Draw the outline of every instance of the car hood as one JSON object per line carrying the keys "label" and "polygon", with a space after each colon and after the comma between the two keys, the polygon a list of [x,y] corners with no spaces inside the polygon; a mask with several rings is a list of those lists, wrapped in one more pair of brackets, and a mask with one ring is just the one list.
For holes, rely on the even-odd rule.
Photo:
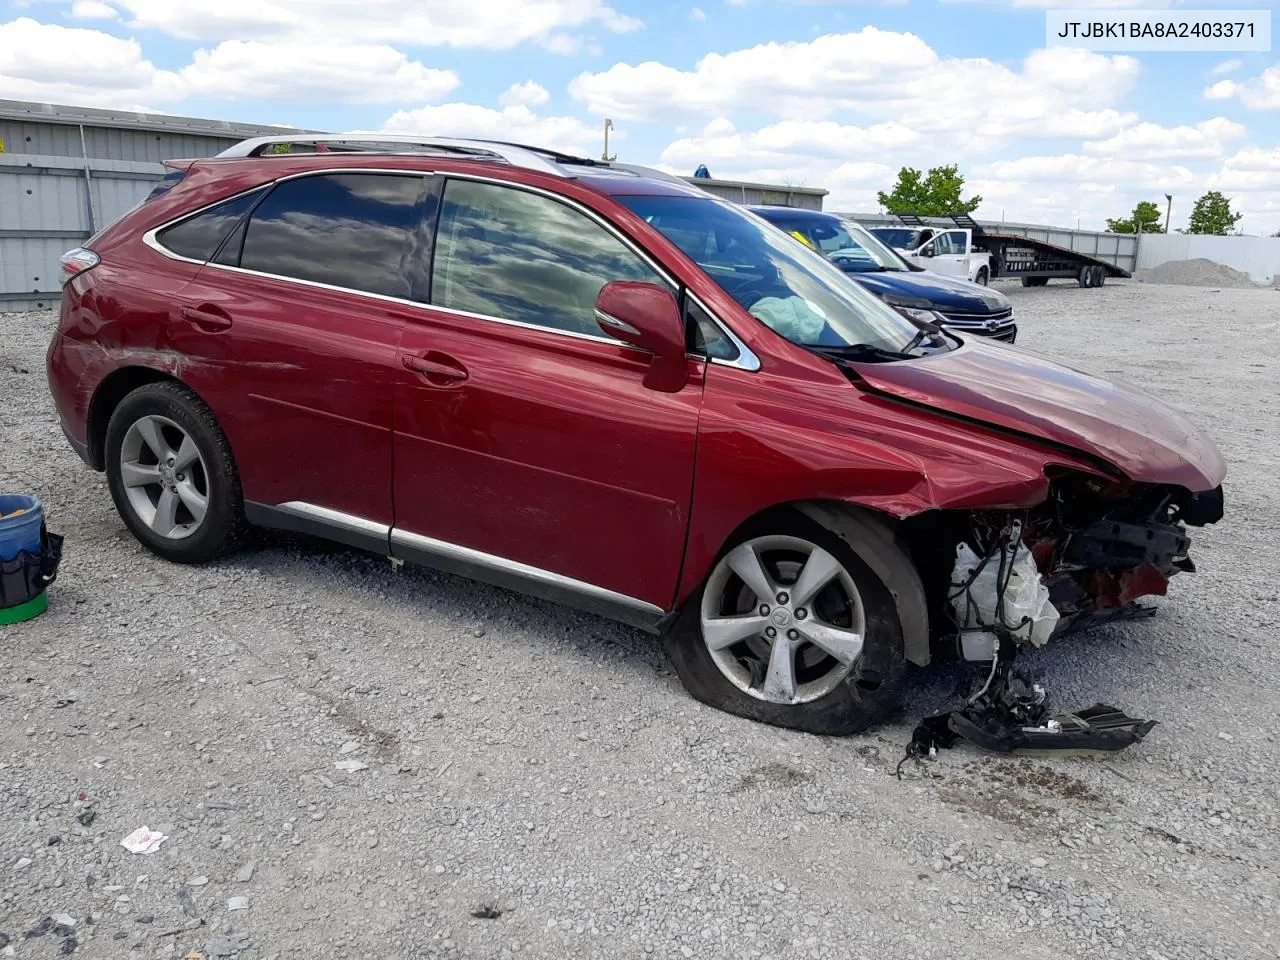
{"label": "car hood", "polygon": [[926,300],[936,309],[943,312],[998,315],[1011,309],[1010,301],[1004,294],[968,281],[955,279],[930,272],[863,272],[849,271],[847,275],[879,296],[900,297]]}
{"label": "car hood", "polygon": [[1219,487],[1227,471],[1222,456],[1209,437],[1172,406],[1141,391],[1020,348],[970,338],[954,351],[909,361],[852,364],[859,376],[872,390],[991,425],[1033,435],[1110,463],[1133,481],[1181,486],[1195,492]]}

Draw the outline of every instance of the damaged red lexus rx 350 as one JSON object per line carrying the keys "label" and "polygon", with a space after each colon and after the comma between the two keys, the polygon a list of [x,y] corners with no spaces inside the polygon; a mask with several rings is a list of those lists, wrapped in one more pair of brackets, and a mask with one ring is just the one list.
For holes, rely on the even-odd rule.
{"label": "damaged red lexus rx 350", "polygon": [[1225,465],[1214,445],[1180,413],[1150,396],[1024,350],[952,333],[885,305],[820,256],[755,216],[654,171],[480,141],[348,136],[290,144],[250,140],[211,160],[178,162],[150,199],[64,259],[67,279],[47,372],[66,435],[81,457],[105,474],[122,520],[143,544],[167,560],[200,563],[236,547],[251,525],[299,531],[564,601],[662,634],[683,683],[701,701],[763,721],[827,734],[860,730],[892,707],[907,666],[950,654],[990,660],[998,644],[1030,642],[1125,613],[1191,566],[1186,529],[1220,519]]}

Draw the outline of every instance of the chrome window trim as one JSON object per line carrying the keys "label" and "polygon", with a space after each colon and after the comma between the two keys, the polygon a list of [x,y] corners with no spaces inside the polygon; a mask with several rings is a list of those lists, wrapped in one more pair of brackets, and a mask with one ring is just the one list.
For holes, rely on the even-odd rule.
{"label": "chrome window trim", "polygon": [[737,336],[735,332],[722,322],[703,300],[692,291],[686,288],[686,296],[705,312],[738,350],[739,356],[734,359],[727,359],[706,357],[711,364],[731,367],[744,370],[748,372],[756,372],[761,369],[762,365],[757,355]]}
{"label": "chrome window trim", "polygon": [[[154,227],[143,234],[143,243],[167,259],[237,273],[343,293],[348,293],[398,305],[430,310],[532,330],[539,330],[576,339],[611,344],[634,350],[641,349],[604,335],[598,336],[427,303],[351,288],[185,257],[165,248],[157,238],[159,232],[194,218],[214,207],[280,183],[309,177],[336,174],[365,174],[457,178],[493,184],[543,195],[582,213],[602,227],[636,255],[676,292],[682,288],[677,280],[633,241],[612,224],[577,200],[537,187],[479,174],[358,167],[336,167],[302,172],[279,177],[215,201]],[[733,360],[690,354],[690,358],[753,372],[761,369],[760,360],[703,300],[686,287],[685,292],[712,320],[739,352],[739,356]]]}
{"label": "chrome window trim", "polygon": [[391,547],[400,546],[487,568],[515,578],[535,582],[609,603],[627,607],[652,616],[660,616],[667,612],[659,606],[597,585],[578,580],[547,570],[467,547],[398,529],[392,528],[390,536]]}

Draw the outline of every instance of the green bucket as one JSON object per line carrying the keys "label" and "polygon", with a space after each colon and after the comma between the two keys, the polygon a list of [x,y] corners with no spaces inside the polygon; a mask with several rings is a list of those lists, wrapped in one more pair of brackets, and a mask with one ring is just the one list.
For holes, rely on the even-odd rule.
{"label": "green bucket", "polygon": [[0,608],[0,625],[14,624],[34,618],[48,609],[48,592],[42,591],[30,600],[10,607]]}

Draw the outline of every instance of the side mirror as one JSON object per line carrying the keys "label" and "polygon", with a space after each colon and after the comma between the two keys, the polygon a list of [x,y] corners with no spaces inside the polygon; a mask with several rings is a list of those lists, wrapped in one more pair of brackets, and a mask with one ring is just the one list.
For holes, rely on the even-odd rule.
{"label": "side mirror", "polygon": [[927,257],[934,257],[934,248],[931,242],[928,242],[920,247],[916,252],[918,256]]}
{"label": "side mirror", "polygon": [[650,283],[631,281],[611,281],[601,289],[595,304],[595,317],[600,328],[614,338],[653,353],[653,358],[643,381],[646,387],[662,392],[674,393],[682,389],[688,381],[688,365],[683,318],[675,298],[668,290]]}

